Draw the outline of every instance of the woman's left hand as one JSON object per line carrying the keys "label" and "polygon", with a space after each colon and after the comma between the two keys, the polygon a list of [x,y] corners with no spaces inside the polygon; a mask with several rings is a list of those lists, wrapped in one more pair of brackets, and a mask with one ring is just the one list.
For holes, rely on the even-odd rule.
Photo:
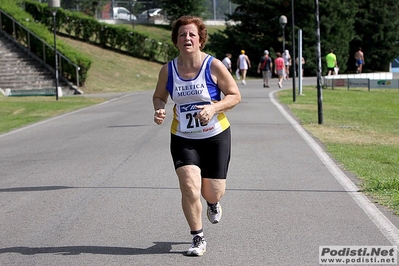
{"label": "woman's left hand", "polygon": [[201,124],[205,125],[209,123],[210,119],[211,120],[215,113],[214,107],[212,105],[199,105],[195,107],[200,110],[201,110],[196,117],[196,119],[199,119],[201,123]]}

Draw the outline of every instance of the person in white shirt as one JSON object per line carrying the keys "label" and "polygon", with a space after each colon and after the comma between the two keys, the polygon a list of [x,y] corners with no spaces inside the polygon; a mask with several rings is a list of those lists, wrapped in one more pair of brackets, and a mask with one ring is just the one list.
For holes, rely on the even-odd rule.
{"label": "person in white shirt", "polygon": [[289,71],[290,71],[289,69],[291,65],[291,57],[288,50],[285,50],[282,57],[283,57],[284,61],[285,68],[284,71],[285,69],[284,79],[288,79],[289,77]]}
{"label": "person in white shirt", "polygon": [[248,57],[245,53],[245,50],[241,50],[241,53],[237,60],[237,65],[240,70],[242,79],[242,84],[245,85],[246,83],[246,75],[248,68],[252,67],[250,61]]}
{"label": "person in white shirt", "polygon": [[232,55],[229,53],[227,53],[225,58],[222,61],[222,62],[226,67],[228,69],[230,73],[232,72],[231,63],[231,59]]}

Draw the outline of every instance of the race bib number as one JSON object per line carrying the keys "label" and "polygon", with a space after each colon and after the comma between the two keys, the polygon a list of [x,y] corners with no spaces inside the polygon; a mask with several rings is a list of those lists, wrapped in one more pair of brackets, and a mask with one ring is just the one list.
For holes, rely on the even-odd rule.
{"label": "race bib number", "polygon": [[199,113],[201,110],[197,109],[196,106],[201,105],[205,105],[212,104],[209,102],[195,102],[197,103],[184,104],[179,106],[180,114],[179,118],[180,124],[180,131],[183,132],[194,132],[199,130],[206,125],[201,125],[200,120],[195,118]]}

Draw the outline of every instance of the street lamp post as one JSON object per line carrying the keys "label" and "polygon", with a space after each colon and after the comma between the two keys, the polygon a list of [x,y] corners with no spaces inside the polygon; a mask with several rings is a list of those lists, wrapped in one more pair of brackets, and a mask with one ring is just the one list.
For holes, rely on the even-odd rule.
{"label": "street lamp post", "polygon": [[283,52],[282,50],[283,54],[285,50],[285,26],[287,23],[287,17],[283,15],[281,15],[279,19],[279,22],[282,28],[283,40]]}
{"label": "street lamp post", "polygon": [[58,68],[58,58],[57,54],[56,35],[56,14],[57,10],[60,6],[60,0],[49,0],[48,3],[48,7],[51,8],[53,16],[53,24],[54,42],[54,46],[55,66],[55,88],[56,100],[58,100],[59,96],[58,89],[59,85]]}
{"label": "street lamp post", "polygon": [[132,22],[132,26],[134,30],[135,27],[134,12],[134,8],[135,4],[137,1],[138,0],[130,0],[130,19]]}
{"label": "street lamp post", "polygon": [[216,22],[216,2],[217,1],[213,0],[213,13],[214,19]]}
{"label": "street lamp post", "polygon": [[321,58],[321,50],[320,31],[320,27],[319,6],[319,1],[315,0],[315,11],[316,33],[316,59],[317,81],[317,91],[318,113],[318,124],[323,124],[323,116],[322,99],[321,78],[322,69]]}
{"label": "street lamp post", "polygon": [[[293,55],[293,59],[291,60],[293,69],[293,75],[292,79],[293,89],[293,102],[296,102],[296,87],[295,83],[296,75],[296,64],[295,62],[296,58],[295,35],[295,28],[294,11],[295,11],[294,6],[294,0],[291,1],[292,13],[292,43]],[[298,63],[301,62],[300,60],[298,57]]]}

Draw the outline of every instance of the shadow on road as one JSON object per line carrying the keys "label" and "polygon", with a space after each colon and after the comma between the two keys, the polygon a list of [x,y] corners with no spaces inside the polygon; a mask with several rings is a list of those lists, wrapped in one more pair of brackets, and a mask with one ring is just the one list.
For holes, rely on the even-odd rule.
{"label": "shadow on road", "polygon": [[142,249],[144,248],[117,247],[105,246],[74,246],[52,247],[14,247],[4,248],[0,249],[0,254],[9,253],[18,253],[22,255],[52,254],[57,255],[78,255],[86,253],[87,254],[114,255],[134,255],[157,254],[165,254],[174,253],[183,255],[187,252],[183,251],[171,251],[173,245],[191,244],[187,242],[154,242],[153,241],[154,245],[148,248]]}

